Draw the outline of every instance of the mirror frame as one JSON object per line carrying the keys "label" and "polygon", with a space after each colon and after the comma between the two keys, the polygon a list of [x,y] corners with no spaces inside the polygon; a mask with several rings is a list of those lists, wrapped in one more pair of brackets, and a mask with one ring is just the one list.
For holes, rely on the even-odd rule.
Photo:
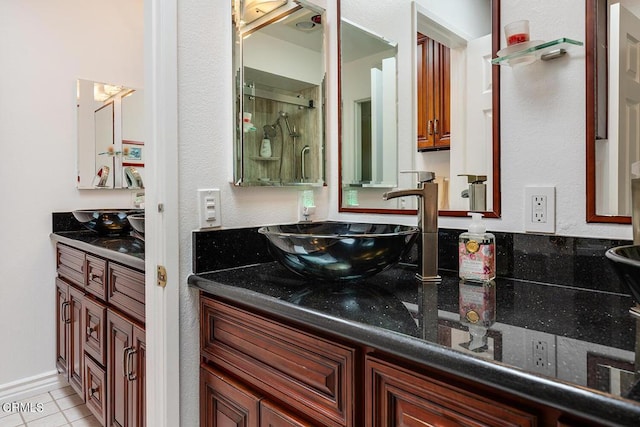
{"label": "mirror frame", "polygon": [[586,183],[586,223],[608,223],[631,224],[631,217],[619,215],[599,215],[596,211],[596,133],[597,107],[597,53],[597,6],[598,0],[585,0],[585,60],[586,90]]}
{"label": "mirror frame", "polygon": [[[492,210],[483,212],[485,218],[497,218],[501,217],[500,168],[500,65],[492,65],[492,96],[493,112],[492,121],[493,133],[492,138],[493,170],[492,187],[493,191]],[[338,184],[338,212],[378,214],[389,214],[416,215],[417,211],[412,209],[353,208],[343,207],[342,174],[342,101],[341,64],[342,60],[341,47],[341,17],[340,0],[336,0],[338,9],[337,26],[337,38],[338,44],[337,48],[338,90]],[[500,14],[500,0],[492,0],[492,57],[496,57],[497,52],[500,48],[501,35]],[[439,216],[460,217],[468,217],[469,210],[439,210]],[[411,149],[418,150],[415,146],[417,139],[412,142]]]}

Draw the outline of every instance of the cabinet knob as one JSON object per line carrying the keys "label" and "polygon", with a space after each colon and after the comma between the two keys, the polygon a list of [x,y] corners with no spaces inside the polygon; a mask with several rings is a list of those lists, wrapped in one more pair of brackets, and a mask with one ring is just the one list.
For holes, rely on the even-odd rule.
{"label": "cabinet knob", "polygon": [[87,335],[91,336],[93,333],[93,332],[98,330],[98,325],[93,325],[95,326],[91,326],[87,327]]}
{"label": "cabinet knob", "polygon": [[91,272],[89,275],[89,280],[101,279],[102,277],[102,275]]}

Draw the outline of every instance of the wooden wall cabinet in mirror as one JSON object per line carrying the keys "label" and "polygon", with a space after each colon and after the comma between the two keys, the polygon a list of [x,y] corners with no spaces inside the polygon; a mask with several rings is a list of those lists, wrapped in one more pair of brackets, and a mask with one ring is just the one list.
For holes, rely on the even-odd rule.
{"label": "wooden wall cabinet in mirror", "polygon": [[417,37],[417,99],[417,112],[418,130],[417,147],[419,151],[438,149],[449,149],[451,132],[450,125],[450,48],[418,32]]}
{"label": "wooden wall cabinet in mirror", "polygon": [[324,186],[325,84],[325,10],[311,1],[301,0],[256,2],[241,0],[232,0],[234,37],[235,108],[234,183],[241,186]]}
{"label": "wooden wall cabinet in mirror", "polygon": [[[395,146],[385,148],[395,153],[397,161],[397,188],[411,188],[417,185],[414,175],[399,173],[408,170],[432,170],[441,181],[439,192],[443,195],[439,208],[440,216],[466,216],[470,208],[469,199],[463,197],[463,190],[470,188],[465,175],[486,176],[486,204],[485,217],[499,217],[501,209],[500,190],[500,142],[499,67],[491,65],[490,60],[500,48],[500,0],[461,0],[464,5],[443,0],[400,0],[381,4],[374,8],[365,0],[340,0],[340,23],[347,20],[385,38],[397,41],[397,109],[393,113],[397,119],[397,139],[384,142]],[[358,83],[345,71],[351,66],[343,53],[350,42],[348,34],[339,30],[340,69],[340,93],[339,212],[416,215],[416,200],[412,197],[384,201],[382,195],[388,188],[354,187],[349,179],[354,176],[353,146],[355,138],[349,127],[349,112],[353,107],[344,89]],[[418,32],[436,43],[418,43]],[[440,136],[440,140],[428,140],[429,134]],[[432,108],[449,113],[427,113]],[[419,138],[421,151],[415,149]],[[432,92],[438,92],[436,103]]]}
{"label": "wooden wall cabinet in mirror", "polygon": [[640,160],[640,108],[640,82],[636,79],[640,72],[637,59],[640,53],[640,0],[611,1],[607,0],[586,0],[586,32],[585,36],[586,68],[586,222],[616,223],[631,224],[631,164]]}

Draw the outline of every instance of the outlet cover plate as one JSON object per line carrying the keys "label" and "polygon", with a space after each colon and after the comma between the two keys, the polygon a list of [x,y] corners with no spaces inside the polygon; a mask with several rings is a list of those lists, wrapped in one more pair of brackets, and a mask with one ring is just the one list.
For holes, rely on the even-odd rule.
{"label": "outlet cover plate", "polygon": [[538,187],[530,186],[525,188],[524,232],[555,233],[555,187],[551,186],[540,186]]}

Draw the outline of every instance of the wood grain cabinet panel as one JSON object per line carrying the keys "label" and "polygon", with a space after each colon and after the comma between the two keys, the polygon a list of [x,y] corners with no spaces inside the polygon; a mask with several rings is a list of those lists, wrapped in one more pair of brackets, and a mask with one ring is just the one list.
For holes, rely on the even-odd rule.
{"label": "wood grain cabinet panel", "polygon": [[146,353],[144,330],[116,312],[108,308],[107,316],[107,426],[133,427],[144,426],[146,422],[144,413],[146,409],[144,393],[145,392],[144,383]]}
{"label": "wood grain cabinet panel", "polygon": [[354,394],[353,385],[355,349],[305,333],[271,320],[208,298],[202,298],[201,312],[202,320],[202,334],[201,341],[202,355],[225,370],[230,372],[249,384],[324,425],[331,426],[352,426],[354,422]]}
{"label": "wood grain cabinet panel", "polygon": [[91,293],[102,300],[106,300],[107,288],[106,290],[107,276],[106,271],[107,261],[103,259],[87,254],[86,257],[87,282],[85,287],[86,291]]}
{"label": "wood grain cabinet panel", "polygon": [[537,425],[537,417],[525,411],[481,396],[397,366],[367,355],[365,361],[366,425],[372,427],[423,426],[492,426],[501,427],[512,426],[533,427]]}
{"label": "wood grain cabinet panel", "polygon": [[239,383],[234,381],[213,368],[203,365],[200,370],[200,423],[201,427],[260,427],[260,396]]}
{"label": "wood grain cabinet panel", "polygon": [[109,303],[124,311],[138,321],[144,322],[145,316],[145,284],[144,273],[113,263],[108,263],[108,296],[107,298]]}
{"label": "wood grain cabinet panel", "polygon": [[106,377],[106,373],[103,367],[99,365],[89,356],[85,356],[85,401],[88,408],[100,423],[104,427],[106,420],[107,403],[106,386],[107,382]]}
{"label": "wood grain cabinet panel", "polygon": [[57,247],[57,268],[58,276],[67,280],[80,288],[84,288],[85,284],[85,253],[81,251],[64,245],[58,244]]}
{"label": "wood grain cabinet panel", "polygon": [[106,306],[100,302],[90,298],[86,298],[83,308],[83,319],[85,327],[84,331],[83,342],[84,351],[91,356],[100,364],[103,366],[106,364],[106,343],[105,332]]}
{"label": "wood grain cabinet panel", "polygon": [[56,342],[56,365],[59,373],[67,375],[68,367],[68,351],[69,329],[67,325],[69,316],[68,297],[68,291],[69,287],[67,283],[59,279],[56,279],[56,333],[57,337]]}
{"label": "wood grain cabinet panel", "polygon": [[451,131],[450,82],[450,49],[443,45],[423,35],[418,32],[417,43],[417,60],[418,68],[417,72],[418,94],[417,98],[418,102],[417,108],[418,112],[418,137],[417,146],[419,151],[443,149],[450,148]]}
{"label": "wood grain cabinet panel", "polygon": [[68,297],[70,318],[68,324],[70,331],[68,337],[68,353],[69,358],[68,363],[68,380],[71,386],[80,396],[84,396],[84,383],[83,379],[84,373],[84,352],[83,348],[84,334],[83,308],[85,296],[83,292],[69,285]]}
{"label": "wood grain cabinet panel", "polygon": [[288,413],[287,411],[266,400],[262,400],[260,407],[260,427],[313,427],[316,425],[308,422],[298,417]]}

